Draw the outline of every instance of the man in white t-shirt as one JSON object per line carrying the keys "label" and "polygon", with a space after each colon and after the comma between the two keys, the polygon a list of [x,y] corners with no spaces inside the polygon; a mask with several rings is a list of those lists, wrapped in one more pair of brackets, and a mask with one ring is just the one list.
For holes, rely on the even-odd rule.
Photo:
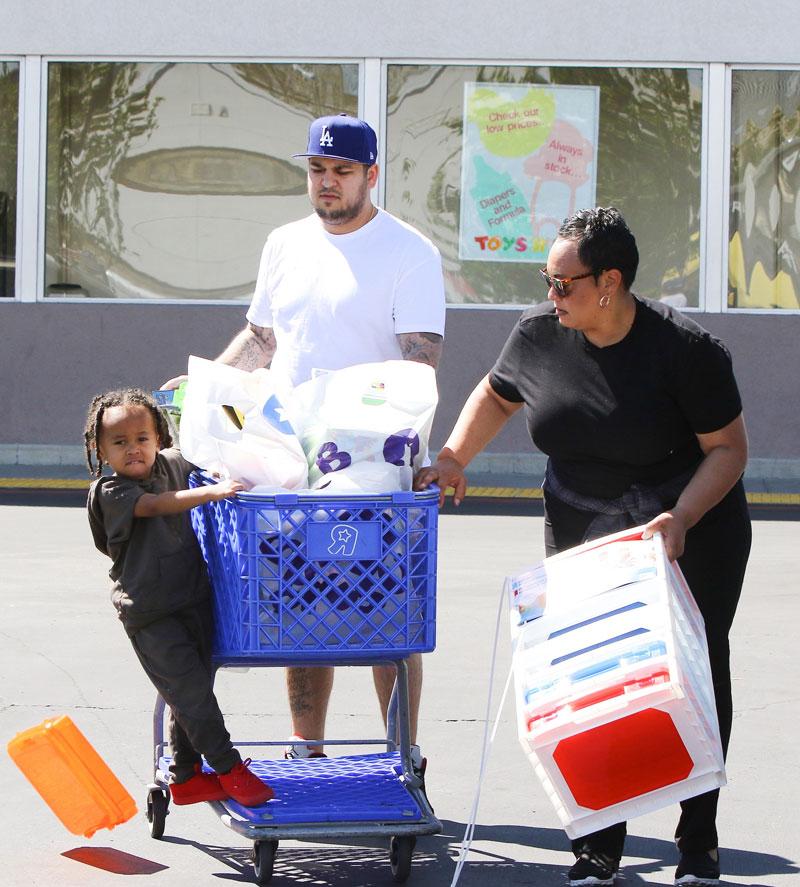
{"label": "man in white t-shirt", "polygon": [[[441,259],[437,248],[415,229],[372,204],[369,192],[378,179],[376,134],[366,122],[346,115],[319,118],[310,125],[307,151],[294,157],[308,157],[308,192],[315,214],[272,231],[263,250],[253,301],[247,313],[248,324],[216,360],[250,371],[267,366],[294,385],[310,379],[313,369],[334,370],[361,363],[403,358],[437,366],[441,355],[445,316],[445,303]],[[304,744],[301,739],[323,739],[334,668],[329,667],[288,667],[287,681],[294,736],[286,757],[305,757],[322,754],[322,746]],[[422,677],[421,656],[415,653],[408,661],[411,742],[415,742]],[[384,721],[394,681],[395,666],[374,666],[373,675]]]}

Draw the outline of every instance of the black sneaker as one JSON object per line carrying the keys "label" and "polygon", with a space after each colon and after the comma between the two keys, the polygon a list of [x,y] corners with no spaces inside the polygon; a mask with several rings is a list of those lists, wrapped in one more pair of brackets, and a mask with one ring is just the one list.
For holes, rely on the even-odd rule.
{"label": "black sneaker", "polygon": [[580,887],[582,885],[613,885],[619,863],[603,854],[591,851],[583,851],[569,871],[568,876],[570,887]]}
{"label": "black sneaker", "polygon": [[708,852],[698,852],[696,853],[682,853],[675,874],[674,884],[678,887],[685,887],[685,885],[719,885],[720,869],[719,861],[712,858]]}

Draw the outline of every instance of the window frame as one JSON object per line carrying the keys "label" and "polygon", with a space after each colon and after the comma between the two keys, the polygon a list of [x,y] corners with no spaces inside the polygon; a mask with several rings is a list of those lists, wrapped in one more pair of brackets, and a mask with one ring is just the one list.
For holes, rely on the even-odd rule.
{"label": "window frame", "polygon": [[[434,65],[457,66],[492,65],[610,68],[668,68],[700,70],[702,82],[700,205],[700,275],[699,306],[680,309],[687,313],[746,315],[799,315],[800,309],[754,308],[729,307],[727,303],[730,220],[732,77],[735,70],[772,71],[800,71],[800,64],[726,62],[634,61],[602,61],[515,59],[357,57],[287,57],[195,56],[178,59],[189,63],[316,64],[356,65],[358,72],[358,113],[377,130],[381,173],[373,193],[374,203],[385,207],[388,116],[388,70],[390,65]],[[3,53],[2,60],[19,64],[17,196],[16,224],[15,287],[13,298],[0,299],[0,305],[27,303],[87,304],[218,305],[246,304],[246,300],[148,299],[118,299],[45,296],[44,289],[44,237],[45,229],[48,66],[53,63],[78,62],[106,62],[127,63],[176,61],[173,56],[97,55],[68,56]],[[452,303],[448,310],[519,310],[520,306]]]}
{"label": "window frame", "polygon": [[[700,268],[698,305],[679,309],[684,313],[719,313],[719,308],[711,309],[707,307],[711,279],[709,275],[712,269],[707,266],[706,257],[708,242],[708,217],[709,211],[708,177],[709,167],[708,132],[710,124],[708,96],[712,63],[705,62],[641,61],[626,60],[621,62],[573,60],[548,60],[485,58],[478,59],[408,58],[381,58],[381,131],[379,135],[379,152],[381,163],[385,162],[387,148],[385,134],[388,129],[388,66],[438,65],[454,67],[495,66],[526,67],[627,68],[680,69],[700,71],[701,77],[701,145],[700,168]],[[505,304],[447,303],[447,310],[480,310],[519,311],[529,305],[523,303]],[[385,207],[385,176],[381,175],[379,183],[380,205]],[[715,264],[713,279],[718,277]],[[722,290],[718,301],[722,304]]]}
{"label": "window frame", "polygon": [[25,182],[24,167],[24,128],[23,119],[25,65],[26,57],[9,53],[2,53],[0,57],[0,61],[7,63],[16,63],[18,67],[17,128],[16,204],[15,218],[14,293],[13,297],[0,297],[0,305],[9,305],[18,304],[21,300],[21,256],[24,240],[22,233],[24,196],[23,191]]}
{"label": "window frame", "polygon": [[[359,115],[364,114],[364,59],[359,57],[322,57],[310,59],[306,57],[269,58],[230,56],[191,56],[177,58],[165,55],[141,57],[124,55],[71,56],[49,55],[37,57],[38,62],[38,131],[36,136],[39,144],[35,205],[37,207],[35,237],[37,243],[35,260],[28,254],[28,274],[35,279],[35,290],[25,301],[47,304],[98,305],[102,304],[170,306],[181,305],[193,306],[206,305],[213,306],[248,305],[251,297],[236,299],[178,299],[172,298],[156,299],[50,296],[45,295],[45,263],[47,124],[49,65],[63,63],[86,63],[103,62],[129,64],[173,62],[195,64],[269,64],[284,65],[299,64],[356,66],[358,85],[357,107]],[[257,267],[253,267],[254,281]]]}
{"label": "window frame", "polygon": [[725,65],[725,110],[724,175],[723,208],[724,216],[721,220],[720,229],[723,233],[723,260],[721,272],[721,291],[723,295],[720,312],[734,316],[745,315],[800,316],[800,306],[796,309],[780,308],[728,307],[727,302],[728,276],[729,248],[731,234],[730,225],[731,148],[732,100],[733,71],[800,71],[800,64],[782,64],[730,63]]}

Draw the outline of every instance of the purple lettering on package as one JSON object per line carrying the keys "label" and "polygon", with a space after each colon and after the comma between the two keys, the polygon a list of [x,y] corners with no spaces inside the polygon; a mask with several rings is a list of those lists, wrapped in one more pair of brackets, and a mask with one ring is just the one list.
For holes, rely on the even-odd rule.
{"label": "purple lettering on package", "polygon": [[412,464],[414,458],[418,455],[420,447],[419,437],[412,429],[408,428],[399,431],[386,439],[383,449],[384,460],[388,463],[399,466],[406,464],[405,459],[406,449],[410,450],[408,464]]}
{"label": "purple lettering on package", "polygon": [[320,447],[317,454],[316,463],[321,473],[325,474],[344,469],[350,465],[352,460],[350,454],[345,451],[339,451],[335,442],[324,442]]}

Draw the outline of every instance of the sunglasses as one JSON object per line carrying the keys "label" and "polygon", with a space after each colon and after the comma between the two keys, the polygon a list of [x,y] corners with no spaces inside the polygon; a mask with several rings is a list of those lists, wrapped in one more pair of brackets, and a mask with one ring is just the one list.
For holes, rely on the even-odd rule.
{"label": "sunglasses", "polygon": [[560,278],[551,276],[546,273],[545,269],[539,269],[542,276],[548,287],[554,289],[558,296],[563,297],[567,296],[567,287],[575,281],[595,275],[593,271],[571,277]]}

